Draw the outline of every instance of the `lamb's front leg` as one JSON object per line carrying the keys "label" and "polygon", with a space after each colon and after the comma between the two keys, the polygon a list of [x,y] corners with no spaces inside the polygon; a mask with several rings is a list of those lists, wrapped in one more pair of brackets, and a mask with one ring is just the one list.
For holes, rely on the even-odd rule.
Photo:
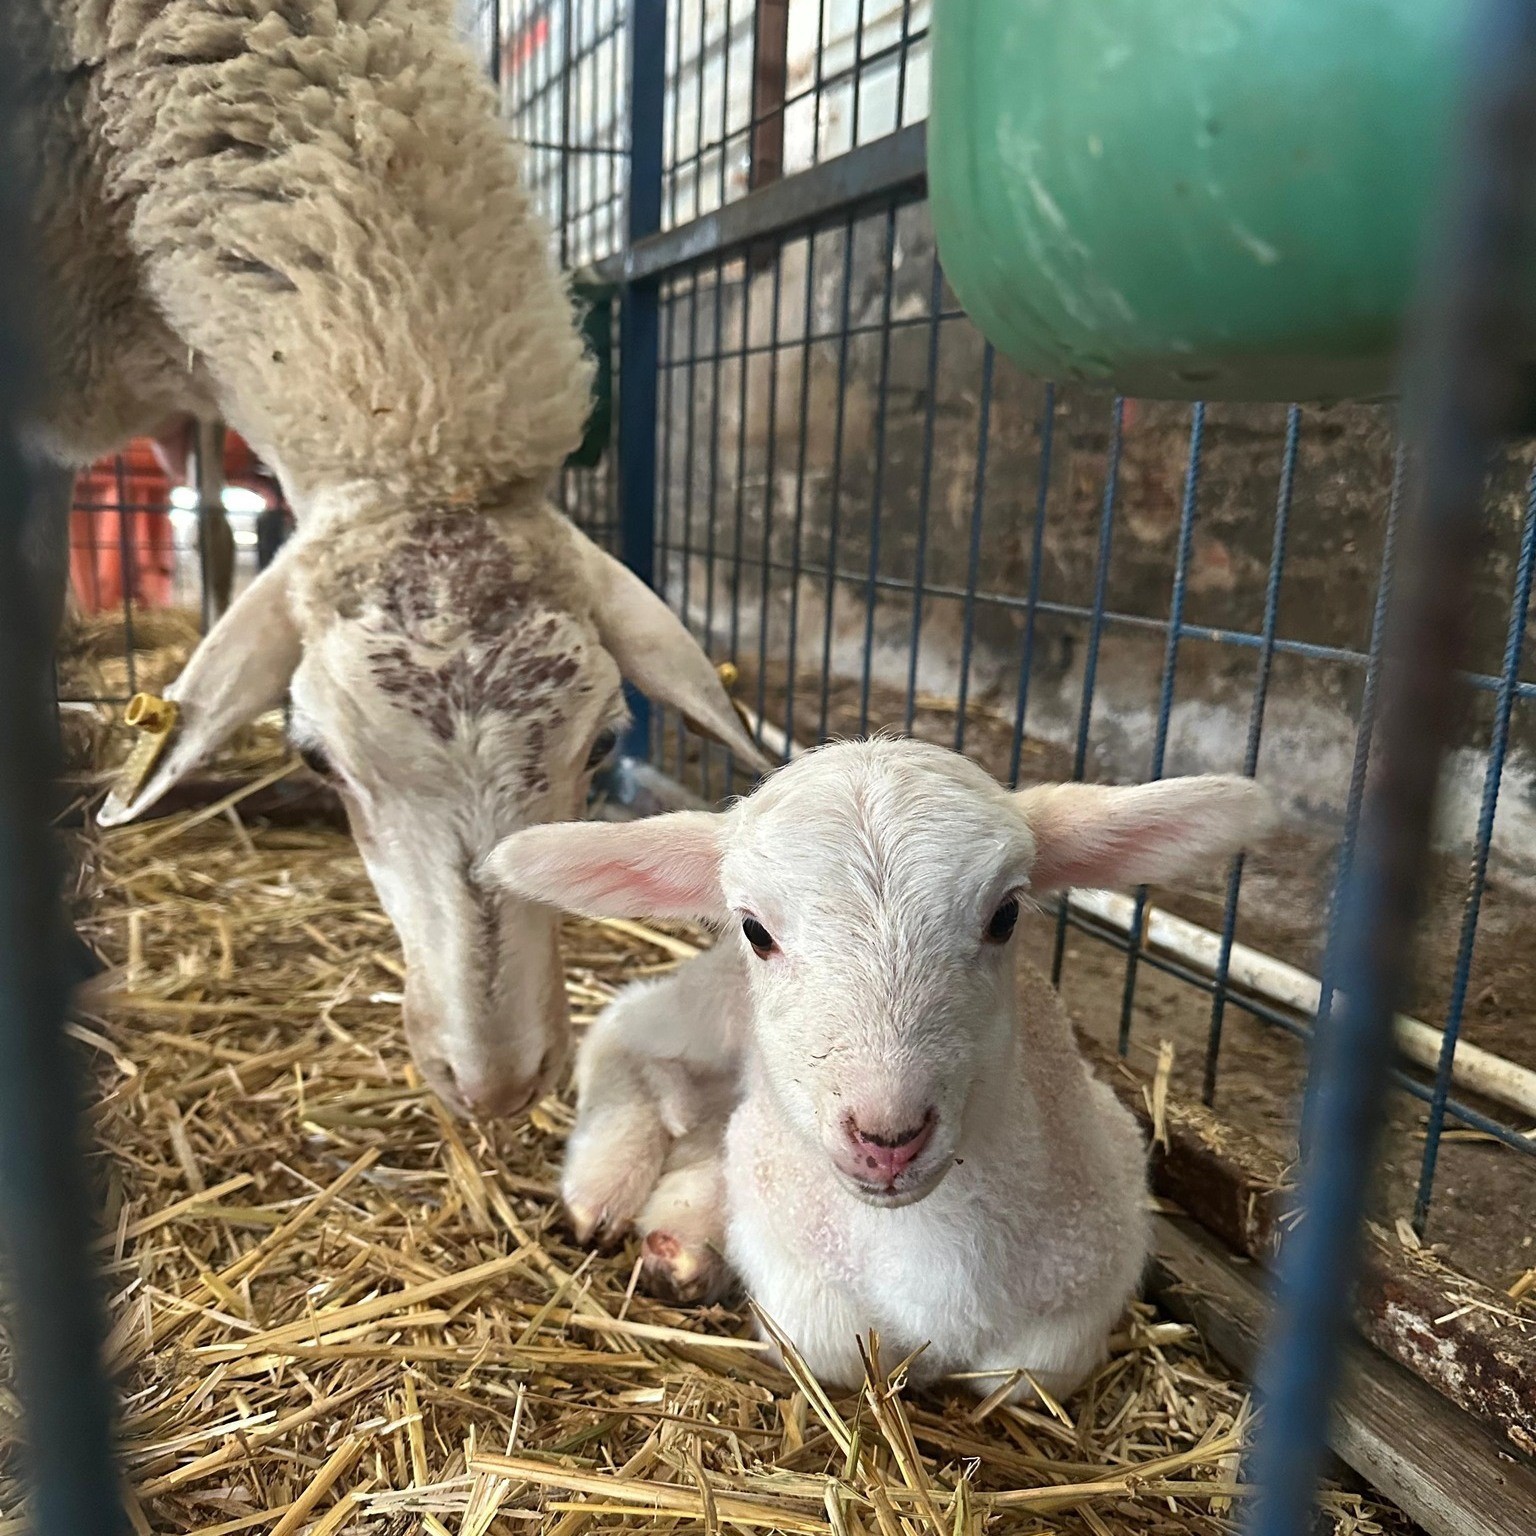
{"label": "lamb's front leg", "polygon": [[661,1179],[635,1224],[642,1237],[642,1275],[647,1291],[687,1304],[717,1299],[727,1287],[729,1276],[725,1261],[726,1200],[723,1161],[723,1141],[728,1109],[723,1113],[714,1113],[675,1142]]}
{"label": "lamb's front leg", "polygon": [[566,1144],[561,1186],[562,1197],[577,1241],[607,1246],[620,1241],[652,1193],[660,1176],[671,1139],[661,1116],[659,1104],[646,1085],[643,1064],[618,1041],[599,1036],[601,1017],[577,1056],[578,1106],[576,1123]]}
{"label": "lamb's front leg", "polygon": [[[579,1240],[618,1241],[643,1212],[666,1174],[678,1180],[674,1193],[642,1231],[663,1227],[674,1209],[705,1208],[703,1192],[719,1175],[705,1172],[718,1162],[718,1141],[733,1100],[741,1024],[730,952],[710,951],[661,980],[628,986],[595,1021],[577,1055],[576,1073],[578,1097],[577,1120],[567,1146],[561,1193]],[[690,1251],[695,1234],[714,1236],[713,1225],[678,1220]],[[679,1280],[691,1288],[695,1279],[686,1266]]]}
{"label": "lamb's front leg", "polygon": [[1107,1358],[1109,1336],[1113,1325],[1102,1305],[1094,1307],[1055,1313],[1025,1324],[1006,1346],[982,1351],[970,1370],[990,1374],[974,1377],[967,1383],[982,1397],[994,1392],[1009,1375],[1021,1370],[1025,1372],[1007,1399],[1019,1404],[1038,1402],[1037,1387],[1059,1403],[1078,1390]]}

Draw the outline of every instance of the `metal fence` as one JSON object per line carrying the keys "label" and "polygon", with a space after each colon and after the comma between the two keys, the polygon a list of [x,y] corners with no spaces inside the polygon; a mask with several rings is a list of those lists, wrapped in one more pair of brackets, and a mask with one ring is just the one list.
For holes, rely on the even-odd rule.
{"label": "metal fence", "polygon": [[[1177,1044],[1175,1085],[1288,1148],[1313,1017],[1232,982],[1236,943],[1322,975],[1321,1017],[1328,1017],[1330,964],[1316,943],[1350,862],[1368,774],[1403,466],[1386,408],[1185,407],[1097,396],[1024,378],[982,340],[943,281],[925,206],[926,6],[828,0],[638,0],[633,40],[619,0],[503,0],[471,17],[495,63],[511,128],[530,145],[530,174],[568,264],[619,288],[619,438],[595,470],[567,470],[563,495],[571,515],[653,579],[717,661],[733,661],[769,749],[890,725],[967,750],[1000,776],[1123,778],[1214,768],[1256,773],[1277,789],[1290,823],[1282,852],[1224,870],[1169,903],[1215,938],[1211,964],[1148,942],[1144,893],[1127,915],[1064,904],[1044,952],[1069,997],[1120,1049],[1147,1062],[1165,1035]],[[1441,1238],[1479,1234],[1470,1263],[1497,1279],[1529,1263],[1514,1249],[1536,1204],[1535,1114],[1461,1090],[1451,1075],[1460,1035],[1534,1068],[1520,1010],[1499,1000],[1521,985],[1519,955],[1536,930],[1533,672],[1523,653],[1536,532],[1528,457],[1510,455],[1490,481],[1491,548],[1479,574],[1472,680],[1478,693],[1448,773],[1436,888],[1416,998],[1435,1045],[1422,1066],[1400,1064],[1386,1210]],[[649,720],[650,758],[712,797],[743,787],[723,753],[700,748],[676,720]]]}

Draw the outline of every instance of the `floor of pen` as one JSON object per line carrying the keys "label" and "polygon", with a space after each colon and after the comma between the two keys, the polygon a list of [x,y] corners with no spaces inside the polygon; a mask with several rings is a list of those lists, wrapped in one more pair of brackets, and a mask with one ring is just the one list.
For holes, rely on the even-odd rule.
{"label": "floor of pen", "polygon": [[[92,1124],[111,1306],[111,1357],[123,1391],[122,1449],[139,1532],[342,1531],[470,1535],[628,1525],[881,1533],[999,1530],[1110,1533],[1235,1531],[1246,1397],[1188,1329],[1140,1309],[1117,1338],[1111,1363],[1059,1416],[947,1394],[910,1394],[881,1378],[860,1398],[831,1399],[763,1361],[740,1306],[674,1310],[633,1290],[635,1248],[598,1258],[570,1245],[554,1197],[570,1099],[553,1096],[522,1126],[474,1127],[451,1122],[411,1073],[399,1023],[400,955],[348,838],[334,830],[246,825],[236,806],[92,836],[82,851],[82,931],[112,967],[81,1000],[74,1034],[93,1064]],[[567,988],[579,1026],[625,981],[676,963],[698,933],[575,921],[566,928]],[[1339,1533],[1408,1530],[1400,1516],[1338,1490],[1329,1502]],[[0,1509],[17,1509],[14,1453],[5,1452]]]}
{"label": "floor of pen", "polygon": [[[1108,1367],[1061,1415],[978,1402],[968,1391],[913,1395],[883,1380],[858,1399],[832,1399],[765,1364],[740,1305],[683,1312],[634,1291],[634,1247],[597,1257],[570,1245],[554,1198],[570,1098],[553,1096],[522,1126],[471,1127],[450,1121],[412,1074],[399,1023],[400,955],[348,837],[336,831],[242,820],[239,805],[79,838],[77,905],[81,930],[112,968],[80,1002],[75,1033],[94,1070],[93,1126],[112,1317],[111,1351],[124,1396],[123,1449],[139,1532],[342,1531],[468,1536],[658,1524],[904,1536],[925,1528],[1112,1533],[1236,1530],[1246,1395],[1188,1329],[1144,1308],[1128,1321]],[[197,638],[187,614],[139,615],[132,679],[113,623],[77,626],[61,656],[61,678],[85,698],[165,686]],[[702,935],[686,929],[570,922],[566,934],[567,986],[579,1029],[623,982],[677,962]],[[123,746],[106,709],[66,713],[66,745],[86,796]],[[1334,1489],[1329,1506],[1338,1533],[1406,1532],[1406,1520],[1356,1493]],[[218,767],[265,777],[282,751],[276,720],[240,732]],[[0,1452],[0,1511],[16,1510],[14,1454]]]}

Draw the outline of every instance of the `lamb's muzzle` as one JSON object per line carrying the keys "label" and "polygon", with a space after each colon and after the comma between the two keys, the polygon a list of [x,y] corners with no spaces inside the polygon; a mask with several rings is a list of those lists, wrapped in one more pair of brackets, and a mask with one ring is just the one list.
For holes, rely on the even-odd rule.
{"label": "lamb's muzzle", "polygon": [[866,1115],[845,1114],[841,1123],[842,1138],[834,1145],[833,1162],[858,1194],[884,1205],[901,1196],[910,1201],[928,1193],[947,1166],[942,1162],[925,1178],[912,1178],[913,1165],[932,1143],[938,1114],[930,1106],[916,1122],[894,1131],[874,1128],[879,1124]]}

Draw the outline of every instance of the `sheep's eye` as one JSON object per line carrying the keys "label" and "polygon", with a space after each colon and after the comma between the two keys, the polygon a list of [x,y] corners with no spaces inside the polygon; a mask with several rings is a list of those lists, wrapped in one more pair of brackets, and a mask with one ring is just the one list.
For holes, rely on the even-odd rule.
{"label": "sheep's eye", "polygon": [[307,744],[297,747],[297,754],[307,767],[319,777],[328,779],[334,777],[334,769],[330,760],[323,750],[316,745]]}
{"label": "sheep's eye", "polygon": [[592,771],[598,768],[612,756],[618,745],[618,732],[612,728],[604,728],[595,739],[588,754],[586,769]]}
{"label": "sheep's eye", "polygon": [[749,916],[744,918],[742,924],[742,931],[753,951],[760,958],[765,958],[778,947],[774,939],[757,919]]}
{"label": "sheep's eye", "polygon": [[994,912],[986,928],[986,939],[990,942],[1001,944],[1007,942],[1013,933],[1019,916],[1020,906],[1018,896],[1009,896]]}

